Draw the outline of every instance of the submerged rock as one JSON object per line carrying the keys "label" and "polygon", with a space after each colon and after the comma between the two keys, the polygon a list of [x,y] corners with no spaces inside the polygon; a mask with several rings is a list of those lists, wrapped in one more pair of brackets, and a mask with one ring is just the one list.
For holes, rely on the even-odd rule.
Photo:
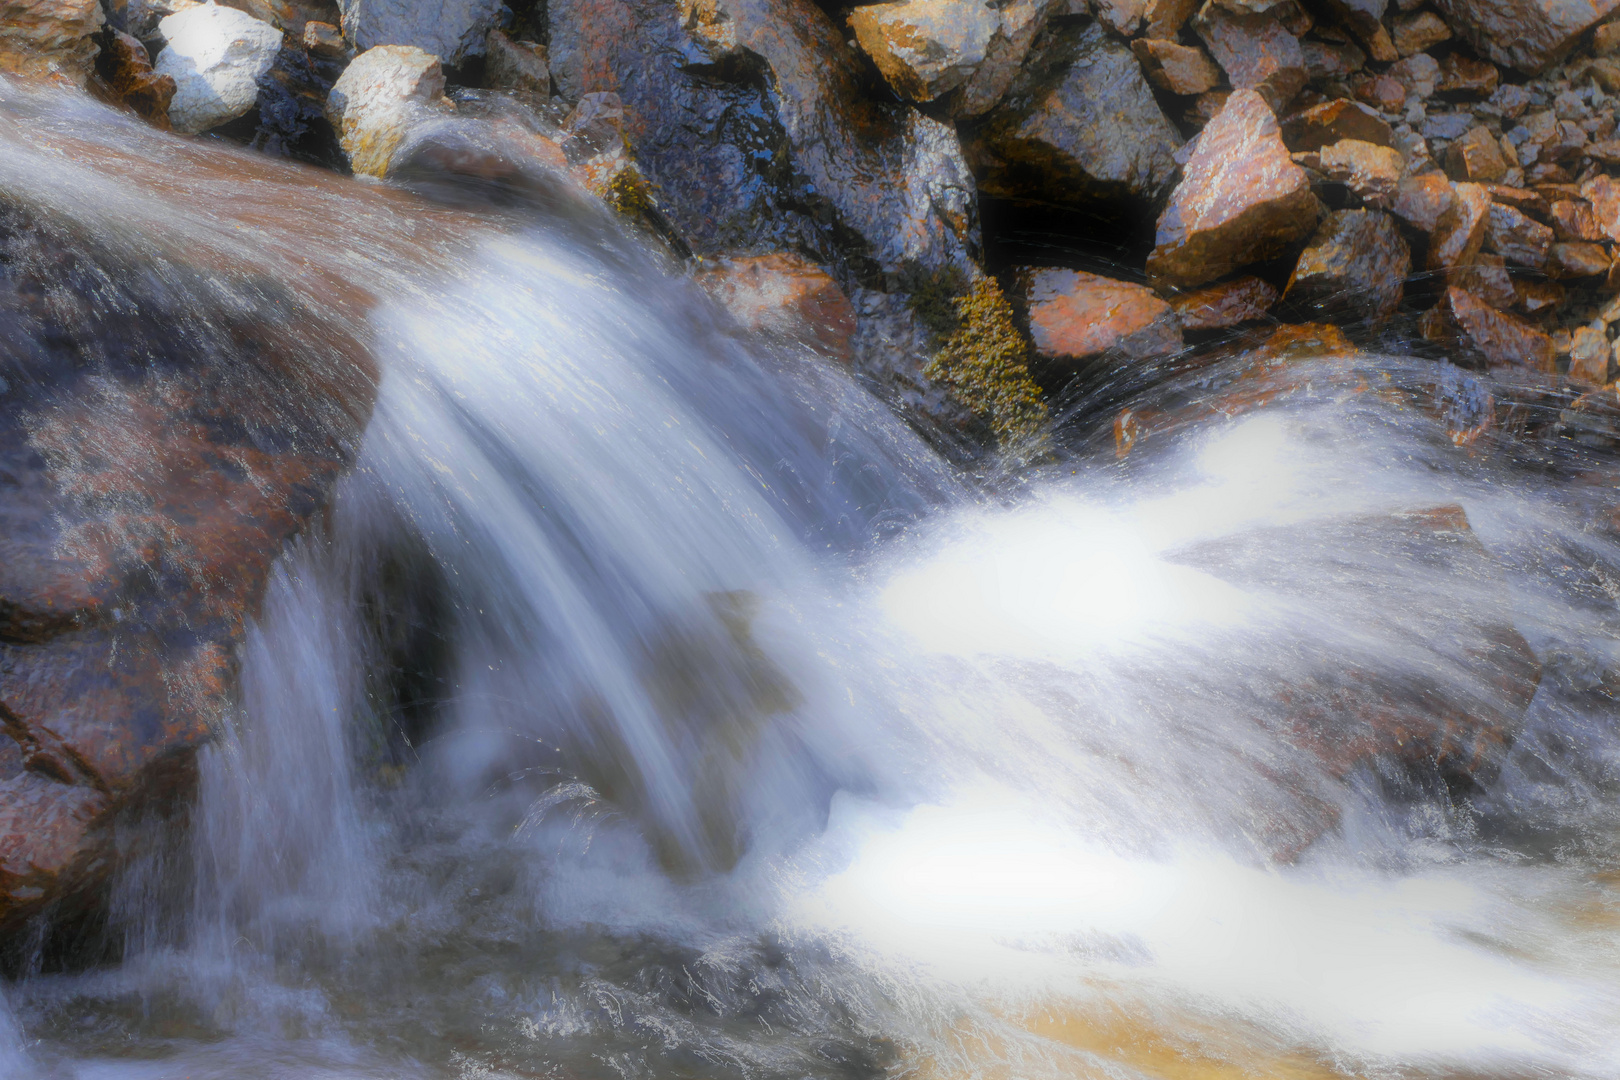
{"label": "submerged rock", "polygon": [[422,115],[442,103],[445,79],[437,58],[411,46],[385,45],[365,51],[348,66],[332,88],[326,106],[326,116],[335,129],[356,173],[386,177],[393,155]]}
{"label": "submerged rock", "polygon": [[443,63],[457,67],[469,58],[484,54],[486,35],[497,22],[502,6],[500,0],[435,0],[426,4],[409,0],[341,0],[343,32],[362,52],[378,46],[410,46],[437,57]]}
{"label": "submerged rock", "polygon": [[699,270],[695,278],[744,328],[809,344],[843,364],[853,363],[852,340],[856,330],[856,312],[846,295],[826,270],[795,254],[775,253],[761,256],[741,256],[722,259]]}
{"label": "submerged rock", "polygon": [[158,23],[166,44],[154,70],[175,80],[176,89],[167,112],[174,131],[191,134],[202,132],[248,113],[254,106],[259,93],[258,80],[270,71],[282,46],[282,33],[273,26],[235,9],[203,4],[176,12]]}
{"label": "submerged rock", "polygon": [[1031,334],[1038,354],[1050,360],[1077,361],[1111,353],[1135,361],[1173,354],[1182,348],[1181,330],[1171,306],[1146,287],[1093,274],[1066,269],[1044,268],[1027,271],[1026,297]]}
{"label": "submerged rock", "polygon": [[1250,275],[1180,294],[1172,299],[1171,304],[1184,330],[1194,331],[1222,329],[1263,318],[1280,297],[1277,289],[1263,279]]}
{"label": "submerged rock", "polygon": [[0,0],[0,72],[39,77],[53,77],[82,86],[91,74],[98,50],[93,35],[104,25],[104,14],[99,0]]}

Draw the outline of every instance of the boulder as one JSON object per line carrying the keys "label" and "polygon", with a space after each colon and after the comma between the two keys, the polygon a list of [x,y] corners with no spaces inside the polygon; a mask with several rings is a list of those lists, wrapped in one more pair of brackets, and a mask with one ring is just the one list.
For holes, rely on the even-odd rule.
{"label": "boulder", "polygon": [[1354,139],[1346,139],[1323,148],[1320,153],[1320,167],[1325,177],[1342,183],[1368,206],[1388,207],[1396,195],[1404,170],[1404,159],[1400,152],[1392,148]]}
{"label": "boulder", "polygon": [[1512,207],[1493,202],[1488,213],[1486,229],[1486,245],[1510,263],[1539,271],[1545,266],[1553,238],[1553,230]]}
{"label": "boulder", "polygon": [[1174,94],[1188,96],[1204,93],[1220,85],[1222,76],[1220,70],[1202,49],[1165,40],[1142,38],[1132,42],[1132,47],[1146,75],[1157,87]]}
{"label": "boulder", "polygon": [[1250,275],[1211,285],[1175,296],[1170,303],[1184,331],[1205,331],[1223,329],[1263,318],[1279,298],[1278,290],[1263,279]]}
{"label": "boulder", "polygon": [[1370,326],[1382,325],[1395,313],[1402,296],[1404,282],[1411,269],[1410,253],[1392,218],[1376,210],[1343,210],[1329,214],[1301,254],[1284,293],[1284,300],[1310,318],[1341,323],[1362,322]]}
{"label": "boulder", "polygon": [[854,8],[848,21],[860,45],[896,93],[909,100],[925,103],[948,97],[946,108],[955,117],[974,117],[991,109],[1008,89],[1052,10],[1063,6],[1051,0],[1021,0],[994,6],[979,0],[903,0]]}
{"label": "boulder", "polygon": [[282,46],[282,33],[270,24],[235,9],[213,5],[199,5],[162,18],[158,28],[166,42],[155,68],[157,74],[173,78],[176,88],[167,112],[174,131],[191,134],[202,132],[246,114],[254,107],[259,93],[258,80],[270,71]]}
{"label": "boulder", "polygon": [[856,330],[856,311],[833,277],[823,268],[798,255],[775,253],[761,256],[740,256],[717,260],[699,270],[695,278],[746,330],[806,343],[845,365],[853,363],[852,340]]}
{"label": "boulder", "polygon": [[168,108],[177,89],[174,78],[154,72],[145,46],[131,36],[120,31],[110,30],[107,39],[107,44],[98,66],[105,74],[108,89],[116,98],[154,126],[167,131],[170,127]]}
{"label": "boulder", "polygon": [[1216,61],[1227,74],[1234,89],[1259,91],[1273,111],[1279,111],[1288,105],[1305,85],[1307,78],[1304,56],[1295,35],[1289,32],[1273,14],[1239,14],[1208,4],[1195,21],[1195,29]]}
{"label": "boulder", "polygon": [[1386,147],[1393,146],[1394,133],[1389,124],[1371,108],[1347,99],[1335,99],[1318,104],[1287,117],[1281,124],[1282,138],[1288,149],[1295,151],[1312,151],[1342,140],[1351,139]]}
{"label": "boulder", "polygon": [[356,174],[387,176],[391,160],[413,125],[442,106],[445,79],[437,58],[409,45],[382,45],[360,54],[344,71],[331,90],[326,105],[326,115],[335,130]]}
{"label": "boulder", "polygon": [[461,65],[467,58],[484,54],[487,34],[497,23],[502,7],[501,0],[436,0],[426,3],[415,0],[341,0],[342,26],[345,36],[362,52],[378,46],[409,46],[434,56],[452,67]]}
{"label": "boulder", "polygon": [[1262,96],[1254,90],[1235,90],[1220,113],[1205,128],[1157,225],[1155,246],[1146,266],[1152,278],[1177,287],[1195,286],[1224,276],[1238,267],[1282,254],[1288,246],[1308,236],[1315,229],[1318,204],[1305,171],[1292,161],[1282,141],[1275,118]]}
{"label": "boulder", "polygon": [[1493,367],[1519,368],[1550,374],[1555,370],[1556,352],[1551,337],[1520,319],[1497,310],[1475,295],[1456,287],[1448,287],[1436,307],[1424,315],[1420,323],[1423,334],[1428,340],[1445,342],[1477,356]]}
{"label": "boulder", "polygon": [[1054,26],[1040,41],[1000,107],[971,133],[966,149],[982,194],[1027,202],[1074,206],[1107,201],[1151,201],[1162,197],[1174,178],[1180,137],[1161,110],[1131,49],[1109,38],[1097,23]]}
{"label": "boulder", "polygon": [[1403,58],[1423,52],[1450,39],[1452,35],[1450,27],[1438,16],[1431,12],[1423,11],[1414,14],[1397,16],[1393,22],[1392,40],[1398,54]]}
{"label": "boulder", "polygon": [[92,37],[104,24],[104,14],[99,0],[0,0],[0,72],[27,76],[56,78],[76,85],[84,85],[92,71],[98,48]]}
{"label": "boulder", "polygon": [[1137,361],[1176,353],[1182,346],[1181,331],[1171,306],[1144,286],[1074,270],[1046,268],[1025,271],[1030,332],[1039,355],[1050,360],[1075,361],[1111,354]]}
{"label": "boulder", "polygon": [[1480,54],[1501,65],[1515,68],[1527,74],[1536,74],[1570,52],[1586,31],[1620,8],[1620,0],[1438,0],[1438,6],[1456,32]]}

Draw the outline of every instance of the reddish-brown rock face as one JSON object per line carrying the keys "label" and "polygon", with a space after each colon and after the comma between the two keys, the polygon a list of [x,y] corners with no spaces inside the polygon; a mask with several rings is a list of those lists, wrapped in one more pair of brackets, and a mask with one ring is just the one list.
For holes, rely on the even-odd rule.
{"label": "reddish-brown rock face", "polygon": [[1483,300],[1459,288],[1452,287],[1447,289],[1440,303],[1423,317],[1422,326],[1424,335],[1432,340],[1448,341],[1482,358],[1491,366],[1518,367],[1546,373],[1554,372],[1556,353],[1551,339],[1544,333],[1522,320],[1493,308]]}
{"label": "reddish-brown rock face", "polygon": [[155,74],[146,47],[130,35],[117,31],[110,31],[108,47],[103,51],[98,67],[106,73],[108,87],[114,96],[150,123],[163,130],[169,129],[168,106],[176,91],[176,84],[172,76]]}
{"label": "reddish-brown rock face", "polygon": [[1400,302],[1404,282],[1410,270],[1410,254],[1392,218],[1376,210],[1347,210],[1330,213],[1300,257],[1284,295],[1285,299],[1313,317],[1379,325],[1390,319]]}
{"label": "reddish-brown rock face", "polygon": [[105,22],[100,0],[0,0],[0,71],[28,76],[54,78],[82,86],[91,73],[98,48],[92,37]]}
{"label": "reddish-brown rock face", "polygon": [[1479,52],[1499,64],[1515,68],[1529,74],[1535,74],[1570,51],[1584,32],[1620,7],[1620,0],[1440,0],[1440,7],[1453,28]]}
{"label": "reddish-brown rock face", "polygon": [[851,340],[856,330],[856,312],[829,272],[798,255],[775,253],[770,255],[722,259],[700,271],[695,277],[745,328],[808,343],[845,365],[852,362]]}
{"label": "reddish-brown rock face", "polygon": [[1172,41],[1143,38],[1132,43],[1132,48],[1150,80],[1162,89],[1174,94],[1192,96],[1206,92],[1220,85],[1221,71],[1204,51],[1194,46],[1185,46]]}
{"label": "reddish-brown rock face", "polygon": [[1278,291],[1265,280],[1251,275],[1212,285],[1176,296],[1171,303],[1184,330],[1192,331],[1224,329],[1264,317],[1280,296]]}
{"label": "reddish-brown rock face", "polygon": [[1553,230],[1512,207],[1493,202],[1488,212],[1486,242],[1490,249],[1516,265],[1538,270],[1545,266],[1553,236]]}
{"label": "reddish-brown rock face", "polygon": [[1195,22],[1196,29],[1215,60],[1227,74],[1234,89],[1258,91],[1274,111],[1284,109],[1304,87],[1307,77],[1305,60],[1297,39],[1271,14],[1239,14],[1212,4],[1206,6]]}
{"label": "reddish-brown rock face", "polygon": [[1469,265],[1483,246],[1492,201],[1488,192],[1481,185],[1470,183],[1451,184],[1449,201],[1438,216],[1431,232],[1427,261],[1429,270],[1440,270]]}
{"label": "reddish-brown rock face", "polygon": [[1170,305],[1143,286],[1072,270],[1046,268],[1028,271],[1026,291],[1030,328],[1037,352],[1048,359],[1079,360],[1113,352],[1133,360],[1172,354],[1182,347],[1181,332]]}
{"label": "reddish-brown rock face", "polygon": [[1581,193],[1590,202],[1597,226],[1609,240],[1620,242],[1620,182],[1606,175],[1600,175],[1588,181],[1582,186]]}
{"label": "reddish-brown rock face", "polygon": [[1156,245],[1146,264],[1150,277],[1183,288],[1219,278],[1242,266],[1281,254],[1289,245],[1305,238],[1315,228],[1318,204],[1306,172],[1293,162],[1281,138],[1276,120],[1263,98],[1253,90],[1235,90],[1223,109],[1206,127],[1157,226]]}

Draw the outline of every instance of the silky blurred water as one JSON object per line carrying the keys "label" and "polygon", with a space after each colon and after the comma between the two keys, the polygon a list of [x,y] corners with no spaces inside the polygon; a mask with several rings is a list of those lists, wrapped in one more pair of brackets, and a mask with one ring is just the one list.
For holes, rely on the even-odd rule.
{"label": "silky blurred water", "polygon": [[[360,459],[323,521],[284,556],[241,652],[241,716],[204,758],[191,825],[124,869],[115,902],[122,962],[12,982],[0,1020],[0,1072],[16,1077],[1512,1077],[1620,1075],[1620,960],[1614,683],[1620,554],[1607,522],[1616,484],[1599,452],[1573,448],[1557,461],[1517,437],[1460,441],[1453,413],[1496,387],[1487,378],[1400,355],[1295,361],[1284,392],[1146,438],[1127,455],[1075,436],[1041,464],[994,478],[961,479],[844,371],[808,351],[749,340],[669,265],[563,198],[522,214],[443,206],[158,135],[88,105],[4,91],[0,191],[65,216],[156,266],[203,251],[317,300],[342,283],[332,317],[362,323],[382,372]],[[1393,686],[1433,714],[1514,712],[1479,656],[1505,632],[1522,635],[1543,671],[1513,740],[1469,781],[1434,763],[1360,753],[1365,705]],[[1137,402],[1168,411],[1231,394],[1242,358],[1171,380]],[[1421,514],[1442,508],[1441,542]]]}

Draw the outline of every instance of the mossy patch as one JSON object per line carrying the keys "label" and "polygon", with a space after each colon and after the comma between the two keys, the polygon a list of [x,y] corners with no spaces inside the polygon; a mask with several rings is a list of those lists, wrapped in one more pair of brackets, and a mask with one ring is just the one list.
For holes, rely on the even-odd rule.
{"label": "mossy patch", "polygon": [[655,205],[650,184],[634,165],[628,165],[617,170],[605,185],[600,196],[605,203],[617,212],[630,218],[638,218],[652,211]]}
{"label": "mossy patch", "polygon": [[901,287],[906,294],[908,307],[916,314],[919,320],[934,336],[933,347],[939,349],[961,326],[961,318],[957,310],[956,301],[964,292],[967,282],[961,271],[952,265],[936,270],[926,270],[911,264],[900,276]]}
{"label": "mossy patch", "polygon": [[1048,409],[1028,367],[1028,347],[1015,322],[1012,307],[994,278],[982,278],[973,284],[967,293],[951,301],[955,327],[924,371],[925,376],[948,387],[955,399],[989,422],[1002,448],[1030,449],[1040,444],[1048,417]]}

